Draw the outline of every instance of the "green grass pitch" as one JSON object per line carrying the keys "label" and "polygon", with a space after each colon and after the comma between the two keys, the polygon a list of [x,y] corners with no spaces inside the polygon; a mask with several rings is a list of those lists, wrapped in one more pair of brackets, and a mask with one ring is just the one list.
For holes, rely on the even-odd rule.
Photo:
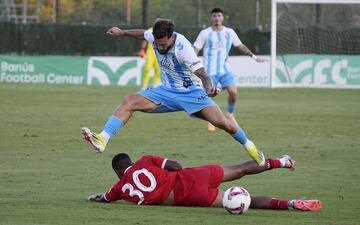
{"label": "green grass pitch", "polygon": [[[316,213],[290,211],[250,210],[243,216],[230,215],[224,209],[151,206],[138,206],[120,202],[109,204],[90,203],[86,199],[87,195],[107,190],[117,179],[111,168],[111,159],[117,152],[127,152],[134,160],[143,154],[155,154],[178,160],[185,166],[191,166],[210,163],[217,163],[226,165],[237,164],[249,159],[243,148],[224,132],[207,133],[205,121],[190,118],[183,112],[167,114],[152,114],[136,113],[123,130],[111,140],[104,154],[94,153],[81,137],[80,128],[85,125],[100,132],[105,121],[125,95],[135,92],[137,88],[131,87],[65,86],[24,85],[0,84],[0,225],[31,224],[88,224],[137,224],[287,224],[360,224],[360,148],[360,90],[308,89],[239,89],[236,113],[238,119],[250,138],[263,150],[267,157],[274,157],[289,153],[297,162],[296,171],[278,170],[269,171],[259,175],[245,177],[239,181],[222,184],[222,190],[234,185],[244,186],[252,195],[269,195],[281,198],[317,198],[323,201],[323,209]],[[227,93],[223,92],[214,100],[225,110]]]}

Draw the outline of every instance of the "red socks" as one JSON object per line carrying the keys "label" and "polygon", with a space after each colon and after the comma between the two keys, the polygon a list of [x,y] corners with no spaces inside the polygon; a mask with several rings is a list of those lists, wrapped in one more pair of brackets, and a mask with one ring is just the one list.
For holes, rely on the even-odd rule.
{"label": "red socks", "polygon": [[270,209],[281,210],[288,210],[288,200],[284,200],[272,199],[270,203],[269,209],[270,207]]}
{"label": "red socks", "polygon": [[268,170],[270,170],[276,168],[280,168],[281,166],[280,161],[277,159],[267,159],[266,162]]}

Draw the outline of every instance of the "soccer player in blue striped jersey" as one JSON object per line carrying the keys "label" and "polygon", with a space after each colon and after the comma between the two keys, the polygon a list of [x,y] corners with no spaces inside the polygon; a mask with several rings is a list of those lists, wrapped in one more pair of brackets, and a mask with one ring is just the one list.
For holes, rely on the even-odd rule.
{"label": "soccer player in blue striped jersey", "polygon": [[[204,68],[210,77],[212,81],[213,86],[220,84],[222,88],[227,90],[228,96],[227,117],[234,121],[237,124],[234,114],[237,97],[237,89],[235,81],[227,63],[227,59],[229,56],[229,52],[232,46],[238,47],[243,52],[251,57],[259,63],[267,61],[268,60],[256,56],[241,42],[238,36],[233,29],[226,27],[222,25],[224,18],[222,9],[218,8],[214,8],[211,12],[211,26],[201,31],[193,45],[196,53],[203,49]],[[210,123],[208,123],[208,131],[215,131],[215,127]]]}
{"label": "soccer player in blue striped jersey", "polygon": [[[194,51],[190,42],[182,35],[174,31],[174,25],[173,21],[165,19],[160,19],[155,22],[152,32],[141,29],[127,30],[123,30],[117,27],[110,28],[107,33],[111,36],[127,36],[147,41],[153,46],[160,68],[162,76],[162,84],[156,88],[148,89],[144,89],[134,94],[125,97],[121,104],[118,106],[105,124],[102,132],[98,134],[85,127],[81,129],[83,136],[92,146],[97,152],[103,152],[110,138],[116,134],[127,122],[135,111],[151,113],[158,113],[184,111],[191,116],[203,119],[222,129],[228,133],[237,141],[242,144],[249,155],[260,165],[264,165],[265,161],[263,153],[257,149],[254,143],[247,138],[244,130],[225,117],[217,105],[211,98],[217,95],[219,90],[213,86],[209,77],[205,71],[203,65],[198,59]],[[196,84],[195,74],[201,80],[203,87]]]}

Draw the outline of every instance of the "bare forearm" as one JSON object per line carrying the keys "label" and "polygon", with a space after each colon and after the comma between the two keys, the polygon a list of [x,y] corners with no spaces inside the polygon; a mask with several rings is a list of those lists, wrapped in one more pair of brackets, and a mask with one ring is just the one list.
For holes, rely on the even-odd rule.
{"label": "bare forearm", "polygon": [[[123,32],[124,32],[122,36],[127,36],[139,39],[141,40],[145,40],[144,37],[145,30],[143,29],[134,29],[130,30],[123,30]],[[146,46],[146,43],[145,44]]]}
{"label": "bare forearm", "polygon": [[117,37],[120,36],[127,36],[139,39],[141,40],[145,40],[144,36],[145,30],[143,29],[137,29],[127,30],[123,30],[118,27],[111,27],[107,32],[108,35]]}
{"label": "bare forearm", "polygon": [[248,47],[243,44],[242,43],[239,47],[240,50],[245,54],[250,56],[251,58],[254,54],[247,48]]}
{"label": "bare forearm", "polygon": [[212,87],[211,79],[210,79],[208,75],[204,69],[205,68],[201,68],[197,70],[193,73],[201,79],[203,86],[206,90],[211,89]]}
{"label": "bare forearm", "polygon": [[257,62],[260,63],[267,62],[268,60],[264,58],[260,57],[258,57],[254,54],[243,44],[242,43],[239,47],[240,50],[251,57],[252,58]]}

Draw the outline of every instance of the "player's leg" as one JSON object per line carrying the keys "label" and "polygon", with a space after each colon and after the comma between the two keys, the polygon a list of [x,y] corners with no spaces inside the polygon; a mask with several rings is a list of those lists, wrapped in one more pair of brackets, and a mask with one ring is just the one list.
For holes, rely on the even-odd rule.
{"label": "player's leg", "polygon": [[261,166],[259,166],[256,162],[252,161],[248,161],[244,163],[239,165],[229,166],[223,166],[224,174],[223,178],[223,182],[231,181],[239,179],[247,175],[257,174],[265,171],[280,168],[285,168],[293,170],[295,169],[295,164],[296,162],[291,157],[287,155],[280,156],[282,157],[271,159],[267,159],[265,165]]}
{"label": "player's leg", "polygon": [[116,134],[125,124],[130,118],[135,111],[139,111],[146,112],[156,109],[159,105],[158,105],[141,95],[136,93],[125,97],[119,106],[115,110],[105,124],[102,132],[99,134],[93,132],[88,128],[84,127],[81,129],[84,139],[88,141],[96,151],[101,152],[105,150],[106,145],[110,138]]}
{"label": "player's leg", "polygon": [[153,110],[159,106],[159,105],[150,100],[143,96],[137,93],[125,97],[121,103],[115,110],[113,113],[114,117],[115,116],[119,119],[125,124],[130,118],[135,111],[148,112]]}
{"label": "player's leg", "polygon": [[294,209],[302,211],[319,211],[322,207],[322,203],[321,201],[316,199],[304,200],[295,199],[293,200],[287,200],[277,199],[267,196],[251,196],[251,201],[250,208],[255,209],[262,209],[283,210],[290,210]]}
{"label": "player's leg", "polygon": [[227,114],[226,116],[230,119],[236,124],[238,124],[235,118],[234,113],[236,107],[237,95],[237,87],[234,85],[230,85],[232,86],[227,86],[226,89],[228,93],[228,99]]}
{"label": "player's leg", "polygon": [[234,134],[237,132],[238,128],[234,123],[224,116],[218,105],[214,105],[212,106],[208,106],[204,108],[198,112],[194,113],[194,115],[209,122],[215,126],[219,128],[224,130],[230,134]]}
{"label": "player's leg", "polygon": [[228,72],[220,77],[219,82],[223,88],[227,90],[228,94],[228,98],[227,115],[225,115],[233,121],[233,122],[237,124],[237,122],[235,118],[234,113],[236,107],[237,95],[237,90],[236,83],[232,74],[233,73]]}
{"label": "player's leg", "polygon": [[198,117],[203,119],[209,122],[215,126],[225,131],[231,135],[237,141],[242,144],[245,149],[252,159],[256,161],[260,165],[265,165],[265,158],[262,152],[258,150],[254,143],[248,139],[243,129],[235,124],[230,119],[226,118],[217,105],[214,106],[209,106],[204,108],[198,112],[193,114]]}
{"label": "player's leg", "polygon": [[[299,199],[291,200],[283,200],[277,199],[267,196],[251,196],[251,201],[250,208],[255,209],[261,209],[284,210],[291,210],[293,209],[303,211],[319,211],[322,207],[322,203],[321,201],[316,199],[306,200],[297,200]],[[218,194],[214,202],[212,203],[211,207],[223,207],[222,202],[222,201],[225,191],[219,190]]]}
{"label": "player's leg", "polygon": [[[210,77],[211,81],[213,86],[217,86],[219,82],[219,77],[215,75],[211,76]],[[208,131],[212,132],[216,131],[216,128],[212,123],[208,122]]]}

